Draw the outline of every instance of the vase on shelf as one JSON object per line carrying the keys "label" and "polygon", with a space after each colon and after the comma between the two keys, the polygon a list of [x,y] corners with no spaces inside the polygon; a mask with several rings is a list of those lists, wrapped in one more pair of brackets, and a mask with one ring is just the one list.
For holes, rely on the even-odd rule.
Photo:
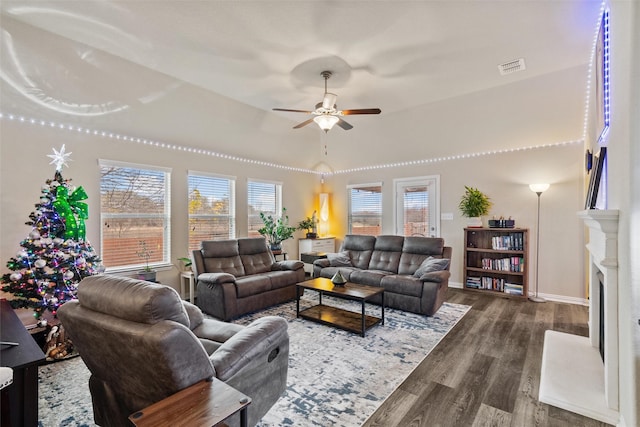
{"label": "vase on shelf", "polygon": [[156,282],[156,271],[150,270],[152,271],[146,270],[142,270],[137,272],[137,279],[152,282]]}
{"label": "vase on shelf", "polygon": [[483,226],[483,222],[481,217],[469,217],[467,220],[467,227],[472,228],[482,228]]}
{"label": "vase on shelf", "polygon": [[273,251],[281,251],[282,249],[282,244],[280,243],[271,243],[270,245],[270,249]]}

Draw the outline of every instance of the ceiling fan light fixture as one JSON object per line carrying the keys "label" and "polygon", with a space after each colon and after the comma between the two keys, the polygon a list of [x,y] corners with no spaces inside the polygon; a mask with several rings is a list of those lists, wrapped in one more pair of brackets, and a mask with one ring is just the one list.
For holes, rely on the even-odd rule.
{"label": "ceiling fan light fixture", "polygon": [[332,93],[324,93],[324,98],[322,103],[322,107],[327,110],[329,110],[333,109],[336,103],[337,99],[337,95]]}
{"label": "ceiling fan light fixture", "polygon": [[332,129],[332,128],[339,120],[339,118],[335,116],[323,114],[324,115],[319,115],[314,118],[313,120],[317,123],[320,128],[326,132],[327,132]]}

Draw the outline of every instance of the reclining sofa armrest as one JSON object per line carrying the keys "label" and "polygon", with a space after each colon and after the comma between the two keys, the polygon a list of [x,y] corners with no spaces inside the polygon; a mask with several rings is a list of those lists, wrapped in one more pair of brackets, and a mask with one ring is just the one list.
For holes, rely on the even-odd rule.
{"label": "reclining sofa armrest", "polygon": [[198,281],[203,281],[212,284],[235,283],[236,279],[232,274],[226,273],[203,273],[198,276]]}
{"label": "reclining sofa armrest", "polygon": [[218,379],[226,381],[242,370],[248,365],[258,363],[266,363],[271,361],[271,353],[275,351],[277,356],[277,346],[284,340],[288,341],[287,322],[282,318],[274,316],[267,316],[256,320],[224,342],[210,357]]}
{"label": "reclining sofa armrest", "polygon": [[189,319],[189,327],[192,331],[202,323],[204,319],[204,315],[203,315],[201,310],[196,306],[186,301],[182,301],[182,303]]}
{"label": "reclining sofa armrest", "polygon": [[194,329],[192,331],[197,338],[218,342],[216,343],[224,343],[236,334],[246,328],[245,327],[237,324],[221,321],[214,319],[205,319]]}
{"label": "reclining sofa armrest", "polygon": [[[444,245],[443,250],[442,258],[447,258],[447,259],[451,260],[452,256],[452,247],[445,246]],[[447,266],[447,269],[448,271],[451,263],[450,261],[448,268]]]}
{"label": "reclining sofa armrest", "polygon": [[293,271],[298,270],[304,268],[304,264],[302,261],[294,260],[287,260],[285,261],[279,261],[275,262],[272,266],[272,271],[278,271],[289,270]]}
{"label": "reclining sofa armrest", "polygon": [[330,260],[326,258],[321,258],[323,259],[318,259],[314,261],[313,265],[316,266],[323,268],[331,266],[330,265]]}
{"label": "reclining sofa armrest", "polygon": [[448,283],[448,280],[451,274],[448,270],[444,270],[439,271],[429,272],[422,275],[419,280],[423,282],[446,283]]}

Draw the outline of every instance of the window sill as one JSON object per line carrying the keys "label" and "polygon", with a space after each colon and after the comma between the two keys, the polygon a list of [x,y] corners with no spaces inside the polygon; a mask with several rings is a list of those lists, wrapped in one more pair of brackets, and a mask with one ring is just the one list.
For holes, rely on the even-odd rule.
{"label": "window sill", "polygon": [[[144,269],[144,266],[139,266],[135,267],[119,267],[107,268],[105,271],[106,274],[108,274],[127,276],[136,273]],[[176,267],[173,264],[168,263],[164,264],[160,264],[151,266],[152,270],[157,272],[168,271]]]}

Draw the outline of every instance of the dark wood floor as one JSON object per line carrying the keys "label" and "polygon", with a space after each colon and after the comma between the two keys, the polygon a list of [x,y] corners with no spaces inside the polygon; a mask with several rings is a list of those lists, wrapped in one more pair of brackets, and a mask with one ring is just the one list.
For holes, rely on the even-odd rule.
{"label": "dark wood floor", "polygon": [[431,353],[370,418],[363,427],[472,426],[501,426],[524,427],[533,426],[600,427],[609,425],[541,403],[537,400],[544,335],[545,331],[549,329],[582,335],[588,335],[588,307],[550,302],[538,303],[509,299],[450,289],[448,302],[473,306],[466,315]]}

